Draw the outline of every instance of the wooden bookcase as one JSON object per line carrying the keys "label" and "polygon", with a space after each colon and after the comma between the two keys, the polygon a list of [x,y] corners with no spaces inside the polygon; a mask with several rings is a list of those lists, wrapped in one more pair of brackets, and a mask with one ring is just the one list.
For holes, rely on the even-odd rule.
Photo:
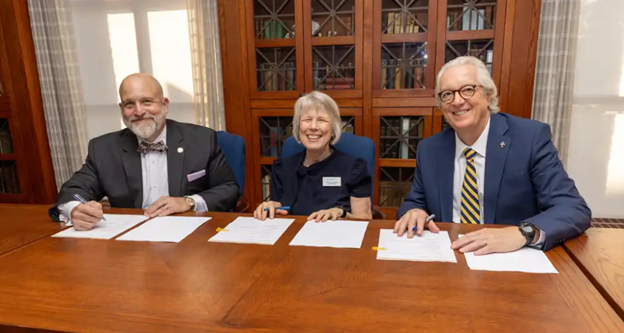
{"label": "wooden bookcase", "polygon": [[[220,28],[227,127],[229,131],[243,136],[248,144],[246,190],[252,208],[268,197],[271,165],[275,158],[280,155],[282,142],[292,134],[293,105],[298,97],[313,90],[320,90],[332,96],[340,106],[345,130],[372,138],[378,147],[374,184],[374,203],[391,218],[409,190],[415,165],[415,155],[419,141],[440,131],[447,126],[440,111],[436,108],[434,93],[436,74],[443,64],[458,56],[469,54],[480,58],[487,64],[498,87],[502,111],[529,118],[530,113],[541,0],[533,0],[302,0],[219,0]],[[509,99],[522,100],[521,104],[509,103]]]}
{"label": "wooden bookcase", "polygon": [[27,4],[25,0],[0,1],[0,203],[16,203],[49,204],[55,202],[56,188],[41,99],[38,75]]}

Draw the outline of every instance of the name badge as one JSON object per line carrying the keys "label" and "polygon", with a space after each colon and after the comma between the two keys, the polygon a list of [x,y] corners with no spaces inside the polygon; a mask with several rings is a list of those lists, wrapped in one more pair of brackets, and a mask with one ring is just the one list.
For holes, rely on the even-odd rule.
{"label": "name badge", "polygon": [[341,177],[323,177],[323,186],[326,187],[340,187],[341,185]]}

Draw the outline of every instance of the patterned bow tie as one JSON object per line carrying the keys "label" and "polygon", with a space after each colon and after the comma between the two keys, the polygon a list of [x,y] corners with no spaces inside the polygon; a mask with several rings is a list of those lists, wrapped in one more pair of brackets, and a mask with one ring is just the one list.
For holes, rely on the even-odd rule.
{"label": "patterned bow tie", "polygon": [[142,141],[139,145],[137,151],[141,153],[142,154],[147,154],[151,152],[166,152],[168,148],[164,142],[162,141],[151,143],[144,141]]}

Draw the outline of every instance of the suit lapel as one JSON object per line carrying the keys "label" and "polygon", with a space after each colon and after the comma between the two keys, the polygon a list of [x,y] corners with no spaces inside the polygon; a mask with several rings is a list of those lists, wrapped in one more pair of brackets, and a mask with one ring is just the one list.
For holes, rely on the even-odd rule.
{"label": "suit lapel", "polygon": [[174,197],[180,197],[182,196],[184,161],[185,156],[187,152],[183,142],[183,138],[176,123],[167,119],[167,144],[168,148],[167,155],[168,179],[169,196]]}
{"label": "suit lapel", "polygon": [[496,211],[502,175],[504,171],[507,154],[511,147],[512,141],[511,137],[505,135],[509,128],[505,118],[497,114],[491,116],[490,132],[488,135],[485,169],[484,196],[485,196],[484,203],[485,212],[484,219],[485,223],[495,223]]}
{"label": "suit lapel", "polygon": [[122,139],[123,140],[121,156],[123,165],[133,201],[134,208],[141,208],[143,199],[142,176],[142,170],[140,153],[137,151],[138,147],[138,142],[137,137],[128,129]]}
{"label": "suit lapel", "polygon": [[442,216],[435,220],[448,222],[452,221],[453,215],[453,179],[454,169],[455,139],[454,131],[449,130],[444,133],[440,144],[441,148],[436,156],[437,156],[437,169],[439,172],[439,178],[438,176],[441,211]]}

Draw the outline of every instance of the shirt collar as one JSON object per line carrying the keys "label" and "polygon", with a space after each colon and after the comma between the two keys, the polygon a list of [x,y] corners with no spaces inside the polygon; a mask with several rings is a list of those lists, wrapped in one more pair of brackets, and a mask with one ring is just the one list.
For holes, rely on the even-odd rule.
{"label": "shirt collar", "polygon": [[[167,130],[166,123],[163,129],[163,130],[159,136],[153,141],[154,143],[158,142],[162,140],[165,145],[167,144],[166,135]],[[144,141],[147,141],[137,137],[139,144]]]}
{"label": "shirt collar", "polygon": [[463,154],[464,150],[469,147],[476,151],[476,153],[483,157],[487,156],[486,155],[486,149],[490,126],[490,119],[488,116],[488,121],[485,128],[476,142],[472,146],[468,146],[462,142],[460,138],[459,138],[455,132],[456,150],[455,155],[455,159],[459,159]]}

